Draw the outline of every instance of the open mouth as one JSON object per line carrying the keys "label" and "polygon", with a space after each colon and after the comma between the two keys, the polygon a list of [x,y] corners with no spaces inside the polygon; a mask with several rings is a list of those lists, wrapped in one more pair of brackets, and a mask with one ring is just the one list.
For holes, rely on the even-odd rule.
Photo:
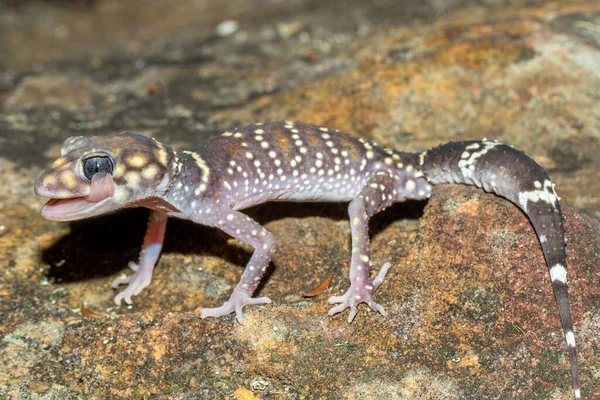
{"label": "open mouth", "polygon": [[102,205],[105,201],[93,202],[88,200],[84,197],[74,197],[76,198],[60,199],[51,199],[42,207],[41,212],[42,216],[50,220],[62,221],[66,221],[78,219],[82,217],[90,216],[93,212],[96,209]]}
{"label": "open mouth", "polygon": [[67,221],[79,219],[96,215],[114,194],[114,184],[111,175],[105,172],[98,172],[91,178],[90,191],[88,195],[68,198],[52,198],[42,207],[41,212],[42,216],[50,220]]}

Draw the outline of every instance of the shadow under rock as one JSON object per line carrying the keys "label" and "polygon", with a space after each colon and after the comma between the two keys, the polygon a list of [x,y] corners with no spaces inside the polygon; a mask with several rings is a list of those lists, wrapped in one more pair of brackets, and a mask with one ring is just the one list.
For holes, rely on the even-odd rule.
{"label": "shadow under rock", "polygon": [[[71,282],[89,279],[96,277],[113,275],[125,268],[130,260],[137,262],[147,223],[148,210],[141,208],[131,208],[106,215],[70,223],[71,232],[42,253],[42,260],[50,266],[48,276],[58,281]],[[231,263],[244,267],[252,253],[245,249],[227,244],[228,235],[215,228],[207,227],[185,220],[171,218],[168,223],[163,249],[164,253],[190,254],[219,256]],[[300,218],[323,216],[336,220],[348,220],[347,203],[309,203],[275,202],[253,207],[244,212],[263,225],[271,221],[289,217]],[[372,218],[370,225],[370,233],[373,237],[395,221],[403,219],[417,219],[422,215],[426,202],[412,201],[395,205]],[[267,281],[273,268],[269,268],[263,282]],[[298,238],[299,245],[303,238]]]}

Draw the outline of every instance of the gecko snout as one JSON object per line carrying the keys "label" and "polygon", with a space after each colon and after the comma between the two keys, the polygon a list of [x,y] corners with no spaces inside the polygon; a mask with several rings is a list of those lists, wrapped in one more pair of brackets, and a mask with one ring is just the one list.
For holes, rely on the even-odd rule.
{"label": "gecko snout", "polygon": [[38,196],[45,197],[52,197],[51,194],[59,189],[59,183],[55,176],[50,174],[49,175],[47,172],[40,175],[37,179],[34,185],[34,191]]}

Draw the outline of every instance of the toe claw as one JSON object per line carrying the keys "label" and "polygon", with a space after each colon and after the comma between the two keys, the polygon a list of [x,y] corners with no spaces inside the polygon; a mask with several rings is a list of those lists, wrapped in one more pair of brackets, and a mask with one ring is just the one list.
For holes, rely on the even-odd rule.
{"label": "toe claw", "polygon": [[241,325],[243,325],[243,317],[242,308],[243,306],[238,304],[236,307],[235,311],[236,317],[237,322]]}
{"label": "toe claw", "polygon": [[356,315],[358,311],[357,307],[355,306],[351,306],[348,318],[348,323],[351,323]]}

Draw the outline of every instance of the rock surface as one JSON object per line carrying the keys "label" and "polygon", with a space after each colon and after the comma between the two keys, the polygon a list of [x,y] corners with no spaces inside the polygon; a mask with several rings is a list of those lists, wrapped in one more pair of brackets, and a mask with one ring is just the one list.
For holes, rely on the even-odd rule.
{"label": "rock surface", "polygon": [[[261,289],[275,304],[249,309],[244,326],[231,319],[200,320],[200,307],[222,304],[237,281],[251,250],[220,232],[183,221],[170,220],[164,250],[152,284],[128,307],[114,307],[110,283],[138,253],[145,227],[146,210],[133,209],[87,221],[63,224],[44,221],[37,213],[43,201],[32,194],[32,181],[59,152],[60,144],[67,136],[101,134],[125,129],[144,131],[181,149],[235,126],[263,120],[292,119],[331,126],[400,149],[419,151],[444,141],[489,137],[520,147],[550,171],[565,208],[571,301],[579,349],[584,398],[600,398],[600,106],[600,4],[596,2],[491,1],[420,1],[386,2],[234,1],[220,8],[211,0],[184,0],[178,8],[165,1],[148,1],[142,9],[133,3],[104,0],[85,10],[42,6],[0,10],[0,221],[0,398],[166,398],[299,399],[304,398],[403,399],[571,399],[570,374],[556,307],[539,243],[526,217],[513,204],[477,189],[452,185],[438,186],[429,202],[396,205],[375,218],[372,224],[374,265],[389,261],[394,265],[376,296],[389,313],[386,319],[363,308],[350,326],[345,316],[327,317],[327,297],[345,292],[350,254],[349,228],[345,205],[280,203],[259,206],[248,212],[276,235],[278,246],[269,275]],[[313,299],[302,296],[334,273],[332,287]]]}

